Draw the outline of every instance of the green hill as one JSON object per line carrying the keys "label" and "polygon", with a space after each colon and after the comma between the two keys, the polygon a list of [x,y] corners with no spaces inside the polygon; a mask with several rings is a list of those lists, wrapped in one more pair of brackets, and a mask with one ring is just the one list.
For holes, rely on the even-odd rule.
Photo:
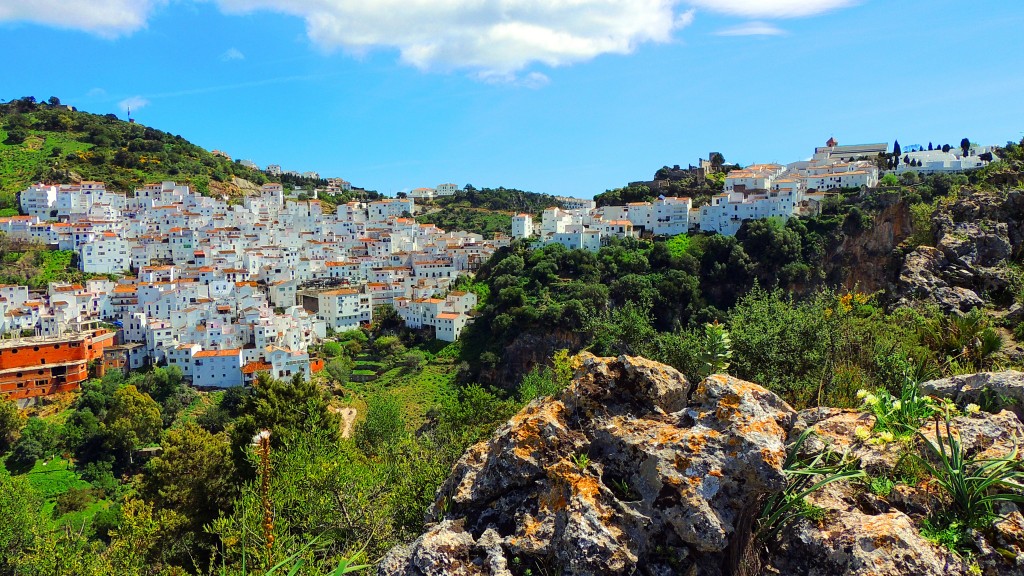
{"label": "green hill", "polygon": [[111,114],[101,115],[78,111],[52,98],[45,103],[37,103],[34,98],[28,97],[0,104],[0,205],[1,215],[17,209],[16,194],[31,183],[41,181],[67,183],[82,180],[104,181],[110,189],[127,192],[145,183],[167,180],[187,183],[204,194],[239,195],[246,184],[234,179],[241,178],[259,186],[268,181],[266,174],[209,152],[179,136],[138,124],[126,122]]}
{"label": "green hill", "polygon": [[426,211],[416,218],[421,223],[433,223],[446,230],[462,230],[481,234],[488,238],[497,232],[507,234],[511,232],[512,216],[519,213],[539,215],[545,208],[555,206],[562,207],[562,203],[551,195],[501,187],[477,189],[470,185],[451,196],[437,198],[430,201],[416,203]]}

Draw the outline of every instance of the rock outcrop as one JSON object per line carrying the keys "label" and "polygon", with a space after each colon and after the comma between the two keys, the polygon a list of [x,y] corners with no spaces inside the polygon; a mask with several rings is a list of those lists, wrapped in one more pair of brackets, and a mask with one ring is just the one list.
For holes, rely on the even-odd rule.
{"label": "rock outcrop", "polygon": [[972,403],[982,405],[989,409],[1006,409],[1011,411],[1024,421],[1024,372],[1012,371],[973,374],[928,381],[921,385],[922,391],[926,394],[948,398],[961,405]]}
{"label": "rock outcrop", "polygon": [[963,312],[983,304],[982,293],[1004,300],[1008,297],[1009,280],[1003,265],[1009,259],[1020,256],[1021,243],[1024,239],[1024,191],[1010,191],[1006,196],[995,193],[975,191],[935,214],[932,224],[936,232],[935,247],[920,246],[906,256],[901,267],[895,297],[905,303],[922,300],[935,303],[946,312]]}
{"label": "rock outcrop", "polygon": [[553,399],[534,401],[497,432],[492,439],[470,448],[438,491],[438,499],[429,515],[443,520],[409,546],[395,549],[380,565],[379,574],[433,575],[448,574],[520,574],[527,568],[538,574],[555,567],[561,574],[673,574],[681,573],[726,574],[734,570],[730,563],[748,541],[756,501],[786,486],[782,468],[786,455],[785,440],[795,414],[787,404],[760,386],[725,376],[713,376],[695,387],[672,368],[638,358],[587,358],[572,385]]}
{"label": "rock outcrop", "polygon": [[[927,474],[900,467],[928,455],[927,442],[935,442],[935,421],[924,421],[918,434],[896,441],[872,434],[875,416],[858,410],[815,408],[796,413],[777,396],[755,384],[718,374],[694,386],[674,369],[638,357],[600,358],[585,356],[571,385],[555,397],[532,402],[487,440],[474,446],[457,462],[426,517],[435,521],[414,543],[393,548],[377,567],[381,576],[565,574],[721,575],[788,574],[869,576],[1003,574],[1024,576],[1024,516],[1012,506],[1001,510],[1003,516],[987,530],[972,532],[978,554],[965,559],[921,534],[926,519],[951,508],[950,501]],[[789,484],[783,467],[798,435],[811,430],[797,457],[809,457],[826,452],[841,454],[864,472],[863,480],[834,482],[805,496],[802,505],[815,513],[801,514],[769,541],[756,540],[754,530],[765,501]],[[1020,418],[1006,409],[994,414],[972,410],[949,421],[969,458],[1004,458],[1014,453],[1024,431]],[[930,393],[968,401],[974,391],[996,389],[1013,398],[1022,374],[1002,372],[927,383]],[[898,479],[885,490],[867,489],[870,478]]]}

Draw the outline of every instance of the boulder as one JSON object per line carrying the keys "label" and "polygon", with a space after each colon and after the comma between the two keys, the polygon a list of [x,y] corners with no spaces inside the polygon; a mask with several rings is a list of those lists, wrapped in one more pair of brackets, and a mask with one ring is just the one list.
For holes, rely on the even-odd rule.
{"label": "boulder", "polygon": [[[820,524],[801,518],[784,532],[781,543],[771,558],[770,567],[777,574],[800,574],[809,576],[862,575],[866,576],[939,575],[969,574],[966,563],[946,549],[933,544],[922,537],[918,528],[906,514],[896,510],[878,514],[867,514],[851,506],[836,508],[826,507],[828,517]],[[821,501],[815,500],[815,505],[821,505]]]}
{"label": "boulder", "polygon": [[979,221],[958,222],[940,236],[937,247],[949,261],[968,269],[980,267],[992,267],[1006,260],[1013,252],[1009,241],[1007,224],[1003,222]]}
{"label": "boulder", "polygon": [[943,252],[935,248],[924,246],[920,246],[907,255],[903,263],[897,285],[897,293],[904,305],[916,301],[936,303],[944,313],[962,313],[983,305],[984,301],[978,294],[968,287],[974,284],[974,274],[970,269],[957,265],[952,265]]}
{"label": "boulder", "polygon": [[994,411],[1006,408],[1024,420],[1024,372],[1010,370],[1001,372],[989,372],[958,376],[928,381],[921,385],[922,391],[926,394],[948,398],[962,406],[972,402],[988,410]]}
{"label": "boulder", "polygon": [[608,574],[728,574],[750,538],[750,527],[758,507],[750,505],[784,487],[785,439],[796,414],[785,402],[760,386],[722,375],[711,376],[695,387],[674,369],[638,357],[599,358],[585,357],[573,383],[556,397],[534,401],[499,429],[490,440],[474,445],[454,467],[452,474],[442,485],[428,517],[443,519],[410,545],[393,549],[379,567],[378,574],[502,574],[512,565],[515,573]]}

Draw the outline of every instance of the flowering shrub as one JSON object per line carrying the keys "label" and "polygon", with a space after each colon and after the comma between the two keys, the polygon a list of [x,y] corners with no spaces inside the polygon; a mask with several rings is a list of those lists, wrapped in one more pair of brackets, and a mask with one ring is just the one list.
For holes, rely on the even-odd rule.
{"label": "flowering shrub", "polygon": [[871,412],[876,418],[873,430],[868,430],[864,427],[858,427],[855,433],[860,440],[882,444],[911,436],[916,433],[925,420],[939,411],[950,412],[956,410],[950,401],[939,402],[930,397],[922,395],[916,381],[906,376],[898,398],[883,388],[872,393],[862,389],[858,391],[857,397],[862,400],[864,409]]}

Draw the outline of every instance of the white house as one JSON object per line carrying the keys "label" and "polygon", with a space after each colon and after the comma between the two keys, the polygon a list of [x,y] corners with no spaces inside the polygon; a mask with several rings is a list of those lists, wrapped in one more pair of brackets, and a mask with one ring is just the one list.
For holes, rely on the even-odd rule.
{"label": "white house", "polygon": [[120,274],[129,270],[131,262],[127,243],[119,236],[112,232],[105,232],[95,237],[93,241],[82,243],[79,247],[80,267],[83,272],[92,273]]}
{"label": "white house", "polygon": [[317,318],[324,321],[329,328],[339,332],[358,328],[362,324],[372,322],[372,298],[370,294],[363,293],[356,289],[337,289],[319,293]]}
{"label": "white house", "polygon": [[242,385],[242,358],[241,349],[213,350],[204,350],[197,352],[192,356],[193,362],[192,378],[193,384],[198,387],[225,388]]}
{"label": "white house", "polygon": [[459,189],[459,185],[452,183],[444,183],[436,186],[434,190],[434,194],[439,197],[449,196],[453,196]]}
{"label": "white house", "polygon": [[438,314],[434,321],[436,339],[448,342],[452,342],[456,341],[459,335],[469,320],[469,318],[466,314],[449,312],[443,312]]}

